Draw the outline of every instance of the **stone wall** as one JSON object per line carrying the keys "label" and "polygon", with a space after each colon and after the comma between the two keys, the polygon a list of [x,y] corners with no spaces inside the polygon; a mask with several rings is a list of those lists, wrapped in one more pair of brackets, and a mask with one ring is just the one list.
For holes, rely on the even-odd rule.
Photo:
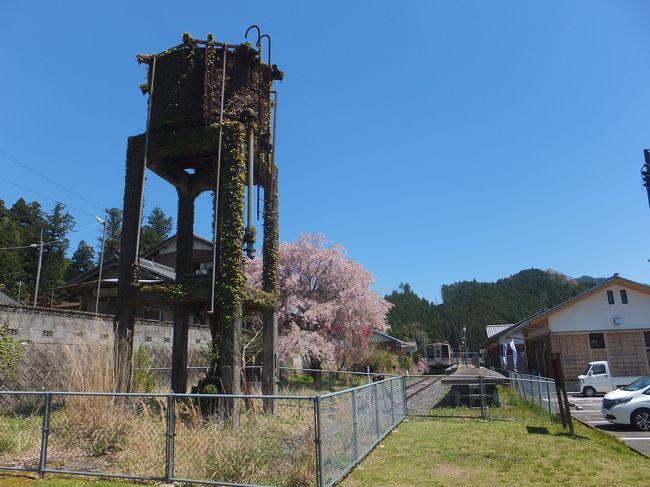
{"label": "stone wall", "polygon": [[[8,322],[10,334],[24,343],[56,345],[68,345],[82,343],[89,345],[100,345],[110,343],[114,316],[75,311],[59,310],[47,308],[27,307],[22,307],[7,305],[0,305],[0,323]],[[141,343],[148,347],[167,349],[171,352],[173,322],[162,322],[153,320],[137,319],[135,323],[134,345],[136,349]],[[193,349],[206,348],[210,342],[210,332],[208,327],[190,326],[188,348]]]}
{"label": "stone wall", "polygon": [[[62,376],[65,370],[65,348],[79,346],[92,346],[109,353],[112,348],[113,315],[96,315],[91,313],[43,308],[0,305],[0,324],[7,322],[10,336],[22,342],[22,357],[14,378],[10,380],[0,370],[0,390],[63,390]],[[172,323],[149,320],[136,320],[134,342],[136,350],[142,345],[148,349],[152,358],[152,367],[159,368],[169,367],[171,363],[172,339]],[[211,338],[209,328],[205,327],[190,326],[188,346],[188,362],[190,366],[204,366],[207,360],[199,353],[208,348]]]}

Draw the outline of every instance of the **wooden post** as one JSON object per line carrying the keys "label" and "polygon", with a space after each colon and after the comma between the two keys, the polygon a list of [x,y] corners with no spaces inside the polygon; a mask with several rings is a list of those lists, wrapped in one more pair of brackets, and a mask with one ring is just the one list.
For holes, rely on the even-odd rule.
{"label": "wooden post", "polygon": [[574,429],[572,421],[566,388],[561,363],[561,353],[552,353],[550,354],[556,387],[556,391],[562,419],[563,427],[568,425],[571,436],[574,434]]}

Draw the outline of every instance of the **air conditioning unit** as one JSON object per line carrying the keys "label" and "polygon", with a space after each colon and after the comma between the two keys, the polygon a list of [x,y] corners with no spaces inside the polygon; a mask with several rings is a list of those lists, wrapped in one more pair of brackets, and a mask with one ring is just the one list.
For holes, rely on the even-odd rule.
{"label": "air conditioning unit", "polygon": [[623,324],[623,319],[618,317],[614,317],[613,319],[613,323],[616,325],[620,325]]}

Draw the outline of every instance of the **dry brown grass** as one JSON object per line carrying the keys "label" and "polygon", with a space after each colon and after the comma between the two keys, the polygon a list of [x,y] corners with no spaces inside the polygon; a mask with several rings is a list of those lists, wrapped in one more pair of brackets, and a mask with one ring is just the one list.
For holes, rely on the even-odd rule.
{"label": "dry brown grass", "polygon": [[[177,399],[175,403],[175,450],[174,461],[176,477],[235,482],[280,485],[290,487],[313,485],[315,481],[315,461],[312,401],[280,401],[276,415],[265,414],[260,399],[238,400],[239,422],[224,419],[217,406],[214,414],[207,414],[194,399]],[[165,477],[167,398],[141,396],[129,397],[54,394],[50,425],[48,466],[76,470],[90,470],[150,477]],[[112,346],[96,347],[74,344],[64,351],[67,366],[63,374],[62,390],[81,392],[111,392],[115,389],[116,371]],[[40,435],[40,415],[15,414],[11,417],[0,414],[0,464],[19,456],[32,465],[37,460]],[[10,432],[21,431],[21,440],[9,442]]]}

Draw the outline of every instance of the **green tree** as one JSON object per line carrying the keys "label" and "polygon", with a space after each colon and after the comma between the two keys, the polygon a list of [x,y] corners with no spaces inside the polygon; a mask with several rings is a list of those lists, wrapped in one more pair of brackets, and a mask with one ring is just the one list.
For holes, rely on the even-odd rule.
{"label": "green tree", "polygon": [[[119,255],[122,223],[122,210],[115,208],[111,208],[107,210],[106,229],[106,240],[104,248],[104,256],[105,260]],[[99,242],[98,247],[101,251],[103,230],[102,228],[98,240]],[[96,253],[99,259],[100,252]]]}
{"label": "green tree", "polygon": [[84,240],[81,240],[76,250],[73,254],[66,272],[66,280],[72,279],[74,277],[89,270],[94,267],[95,252],[92,246],[88,245]]}
{"label": "green tree", "polygon": [[65,210],[65,206],[61,203],[56,203],[52,211],[46,215],[46,224],[43,235],[44,242],[48,243],[44,247],[43,255],[42,274],[42,287],[39,295],[44,303],[49,301],[49,290],[56,288],[63,284],[65,280],[65,275],[68,264],[68,260],[66,254],[69,247],[69,242],[67,235],[75,227],[74,218]]}
{"label": "green tree", "polygon": [[169,237],[173,227],[173,217],[167,217],[159,207],[154,207],[147,219],[147,224],[142,227],[140,243],[140,253],[148,251]]}
{"label": "green tree", "polygon": [[[25,301],[34,292],[39,255],[39,250],[37,246],[31,247],[30,245],[40,243],[40,230],[44,230],[47,224],[43,210],[38,202],[27,203],[23,198],[19,198],[6,213],[6,217],[9,219],[8,223],[13,233],[13,244],[25,247],[14,251],[20,263],[20,272],[15,273],[22,275],[17,279],[23,281],[21,302]],[[9,286],[15,296],[18,288],[15,279]]]}
{"label": "green tree", "polygon": [[[25,283],[27,279],[23,263],[22,253],[21,249],[11,248],[22,246],[22,228],[11,216],[10,212],[5,208],[4,201],[0,200],[0,285],[12,296],[18,297],[19,281]],[[20,294],[24,294],[25,288],[24,283]]]}
{"label": "green tree", "polygon": [[388,315],[388,321],[391,326],[391,333],[399,338],[417,341],[419,349],[424,336],[421,332],[426,331],[426,342],[447,341],[457,349],[461,339],[461,328],[467,326],[468,349],[476,352],[485,338],[485,324],[515,323],[540,310],[554,306],[588,289],[601,280],[584,277],[577,281],[551,270],[528,269],[495,282],[462,281],[441,286],[442,304],[437,305],[415,294],[408,284],[401,284],[398,290],[393,292],[385,298],[394,305]]}

